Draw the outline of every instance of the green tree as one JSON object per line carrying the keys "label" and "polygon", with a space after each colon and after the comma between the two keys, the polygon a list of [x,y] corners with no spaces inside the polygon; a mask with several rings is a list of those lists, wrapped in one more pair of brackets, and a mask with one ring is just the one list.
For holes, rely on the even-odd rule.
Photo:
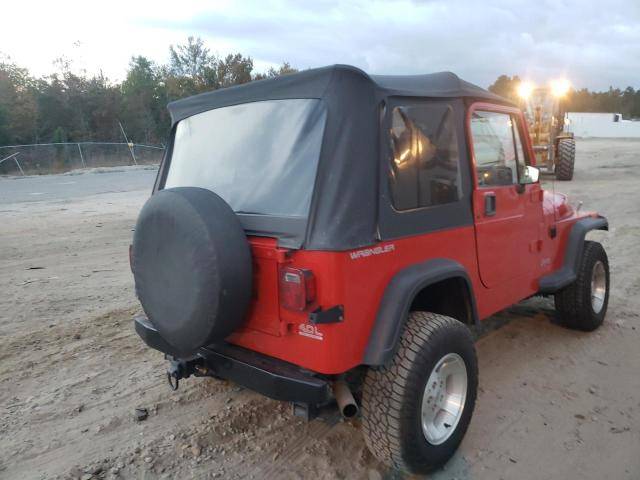
{"label": "green tree", "polygon": [[279,76],[285,75],[298,72],[298,70],[294,68],[287,62],[283,62],[281,66],[276,69],[274,67],[270,67],[265,73],[259,73],[255,75],[254,79],[259,80],[267,78],[273,78]]}
{"label": "green tree", "polygon": [[521,82],[520,78],[516,74],[512,77],[505,75],[500,75],[496,81],[489,87],[489,91],[513,101],[516,102],[518,101],[517,89]]}
{"label": "green tree", "polygon": [[189,36],[186,44],[169,46],[170,60],[169,64],[165,71],[165,75],[169,81],[170,93],[177,97],[199,93],[208,89],[217,88],[216,73],[218,61],[216,57],[212,55],[201,38]]}
{"label": "green tree", "polygon": [[162,114],[166,97],[164,85],[159,76],[157,66],[150,60],[142,56],[138,56],[131,59],[126,77],[121,86],[122,99],[121,116],[122,122],[126,126],[128,135],[135,141],[149,143],[159,143],[159,138],[163,138],[166,132],[158,127],[167,120]]}
{"label": "green tree", "polygon": [[[271,68],[264,72],[255,72],[253,58],[236,52],[219,59],[212,54],[201,38],[189,37],[185,43],[169,46],[169,63],[157,64],[142,56],[131,57],[125,80],[120,83],[113,83],[102,74],[92,75],[74,70],[72,62],[67,57],[60,57],[54,62],[55,68],[51,74],[38,78],[33,77],[27,70],[18,66],[7,57],[0,55],[0,145],[23,143],[101,141],[123,141],[118,122],[122,122],[130,139],[134,141],[154,144],[163,143],[169,131],[170,120],[166,107],[168,102],[198,93],[297,72],[287,61],[277,68]],[[57,153],[60,163],[64,157],[62,146]]]}
{"label": "green tree", "polygon": [[634,118],[640,119],[640,90],[636,90],[632,102],[632,107],[630,115],[633,119]]}
{"label": "green tree", "polygon": [[70,62],[60,58],[56,63],[60,71],[39,80],[37,90],[38,138],[43,141],[51,141],[57,127],[63,127],[69,141],[106,140],[115,140],[119,134],[117,121],[121,99],[120,87],[113,84],[102,74],[88,76],[86,72],[76,73],[72,72]]}
{"label": "green tree", "polygon": [[11,143],[11,134],[9,120],[9,116],[6,109],[6,105],[0,104],[0,145],[7,145]]}
{"label": "green tree", "polygon": [[90,78],[86,83],[84,89],[86,99],[82,104],[82,108],[86,119],[88,132],[79,140],[86,139],[97,141],[108,139],[117,138],[120,132],[117,123],[119,113],[122,102],[122,94],[120,90],[120,86],[111,84],[107,78],[101,75]]}
{"label": "green tree", "polygon": [[63,83],[55,74],[39,81],[37,100],[38,118],[38,124],[37,137],[38,141],[52,141],[54,132],[59,126],[68,127],[72,124],[72,116],[65,99],[65,89]]}
{"label": "green tree", "polygon": [[179,77],[189,77],[195,79],[204,78],[209,70],[215,70],[216,59],[214,55],[210,54],[210,50],[204,45],[202,38],[189,36],[186,44],[174,46],[174,45],[169,46],[170,56],[170,65],[171,73]]}
{"label": "green tree", "polygon": [[0,106],[3,112],[3,119],[0,125],[4,142],[13,143],[29,143],[34,136],[36,130],[37,112],[35,97],[35,82],[26,69],[20,68],[7,58],[2,58],[0,62]]}
{"label": "green tree", "polygon": [[54,168],[59,171],[64,170],[65,166],[65,146],[58,144],[67,142],[67,136],[64,128],[59,126],[54,130],[51,141],[59,145],[55,145],[55,155]]}
{"label": "green tree", "polygon": [[249,57],[245,57],[239,53],[227,55],[224,60],[219,60],[216,67],[215,88],[222,88],[247,83],[253,80],[252,76],[253,68],[253,60]]}

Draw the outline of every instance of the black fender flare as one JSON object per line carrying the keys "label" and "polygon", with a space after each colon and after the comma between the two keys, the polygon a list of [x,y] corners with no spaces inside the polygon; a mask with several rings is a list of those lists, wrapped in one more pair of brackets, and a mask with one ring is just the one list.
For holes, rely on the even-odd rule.
{"label": "black fender flare", "polygon": [[596,230],[609,230],[608,220],[602,216],[583,218],[575,222],[571,228],[565,249],[564,255],[563,266],[558,270],[542,277],[539,281],[539,285],[538,289],[540,294],[552,294],[571,284],[576,278],[580,260],[581,259],[586,235],[589,231]]}
{"label": "black fender flare", "polygon": [[468,288],[473,319],[476,325],[479,321],[473,288],[468,274],[465,268],[455,260],[444,258],[436,258],[404,268],[395,274],[387,285],[378,310],[374,324],[370,334],[363,358],[363,364],[371,366],[383,365],[389,361],[394,353],[411,305],[417,294],[424,288],[444,280],[455,278],[462,279]]}

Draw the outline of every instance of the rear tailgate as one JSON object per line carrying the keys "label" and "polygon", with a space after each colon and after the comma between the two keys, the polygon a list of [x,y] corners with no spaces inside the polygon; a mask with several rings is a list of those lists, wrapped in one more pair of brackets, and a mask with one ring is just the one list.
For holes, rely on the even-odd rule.
{"label": "rear tailgate", "polygon": [[280,336],[286,332],[286,325],[281,322],[279,311],[278,280],[278,273],[279,265],[285,262],[286,250],[278,248],[275,239],[260,237],[249,237],[253,259],[253,289],[252,300],[246,323],[244,325],[243,330],[255,330],[275,336]]}

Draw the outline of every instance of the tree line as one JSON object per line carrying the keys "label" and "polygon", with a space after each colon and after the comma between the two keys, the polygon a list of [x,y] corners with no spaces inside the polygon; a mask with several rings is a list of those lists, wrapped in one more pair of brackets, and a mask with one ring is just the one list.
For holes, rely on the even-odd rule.
{"label": "tree line", "polygon": [[[593,92],[585,88],[576,90],[572,89],[568,92],[565,102],[565,110],[571,112],[602,112],[621,113],[625,119],[640,119],[640,89],[635,90],[631,85],[623,90],[611,87],[607,91]],[[522,80],[517,76],[501,75],[488,89],[493,92],[518,103],[517,89]]]}
{"label": "tree line", "polygon": [[169,63],[158,64],[143,56],[132,56],[124,81],[115,84],[101,74],[93,75],[73,73],[69,60],[62,58],[55,61],[56,73],[39,78],[32,76],[28,70],[17,65],[7,58],[0,58],[0,145],[9,145],[56,142],[105,141],[124,141],[120,124],[122,124],[131,142],[161,145],[167,137],[170,121],[166,106],[171,101],[203,92],[297,71],[286,62],[276,69],[272,68],[265,72],[256,72],[251,57],[236,53],[221,58],[213,54],[200,38],[189,37],[186,43],[169,47]]}
{"label": "tree line", "polygon": [[[286,62],[276,69],[272,68],[265,72],[256,72],[252,58],[239,53],[219,57],[213,54],[200,38],[189,37],[186,43],[169,46],[169,63],[158,64],[143,56],[132,56],[123,82],[114,83],[101,74],[74,73],[68,60],[61,58],[55,62],[56,73],[37,78],[9,59],[0,57],[0,145],[58,142],[103,141],[122,141],[121,123],[130,140],[137,143],[162,144],[167,137],[170,121],[166,106],[168,102],[198,93],[298,71]],[[604,92],[592,92],[586,89],[572,91],[567,100],[568,111],[603,112],[620,112],[627,118],[640,118],[640,90],[628,87],[624,90],[611,88]],[[519,77],[502,75],[488,88],[493,92],[515,100]]]}

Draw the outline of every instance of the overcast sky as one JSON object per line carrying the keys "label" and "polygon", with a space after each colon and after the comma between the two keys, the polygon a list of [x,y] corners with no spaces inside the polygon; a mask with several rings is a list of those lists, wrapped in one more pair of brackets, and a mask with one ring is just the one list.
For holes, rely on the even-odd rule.
{"label": "overcast sky", "polygon": [[168,45],[183,42],[190,35],[202,37],[214,53],[240,52],[252,57],[259,71],[286,60],[299,69],[346,62],[372,73],[421,73],[449,70],[486,88],[500,74],[516,74],[539,83],[565,75],[575,86],[601,90],[612,86],[640,88],[640,0],[526,1],[451,1],[425,0],[386,1],[366,0],[265,1],[148,0],[58,1],[11,0],[2,5],[0,25],[0,51],[38,75],[53,72],[52,60],[62,55],[72,59],[77,70],[82,68],[92,73],[101,70],[112,80],[123,79],[130,56],[141,54],[161,63],[168,60]]}

